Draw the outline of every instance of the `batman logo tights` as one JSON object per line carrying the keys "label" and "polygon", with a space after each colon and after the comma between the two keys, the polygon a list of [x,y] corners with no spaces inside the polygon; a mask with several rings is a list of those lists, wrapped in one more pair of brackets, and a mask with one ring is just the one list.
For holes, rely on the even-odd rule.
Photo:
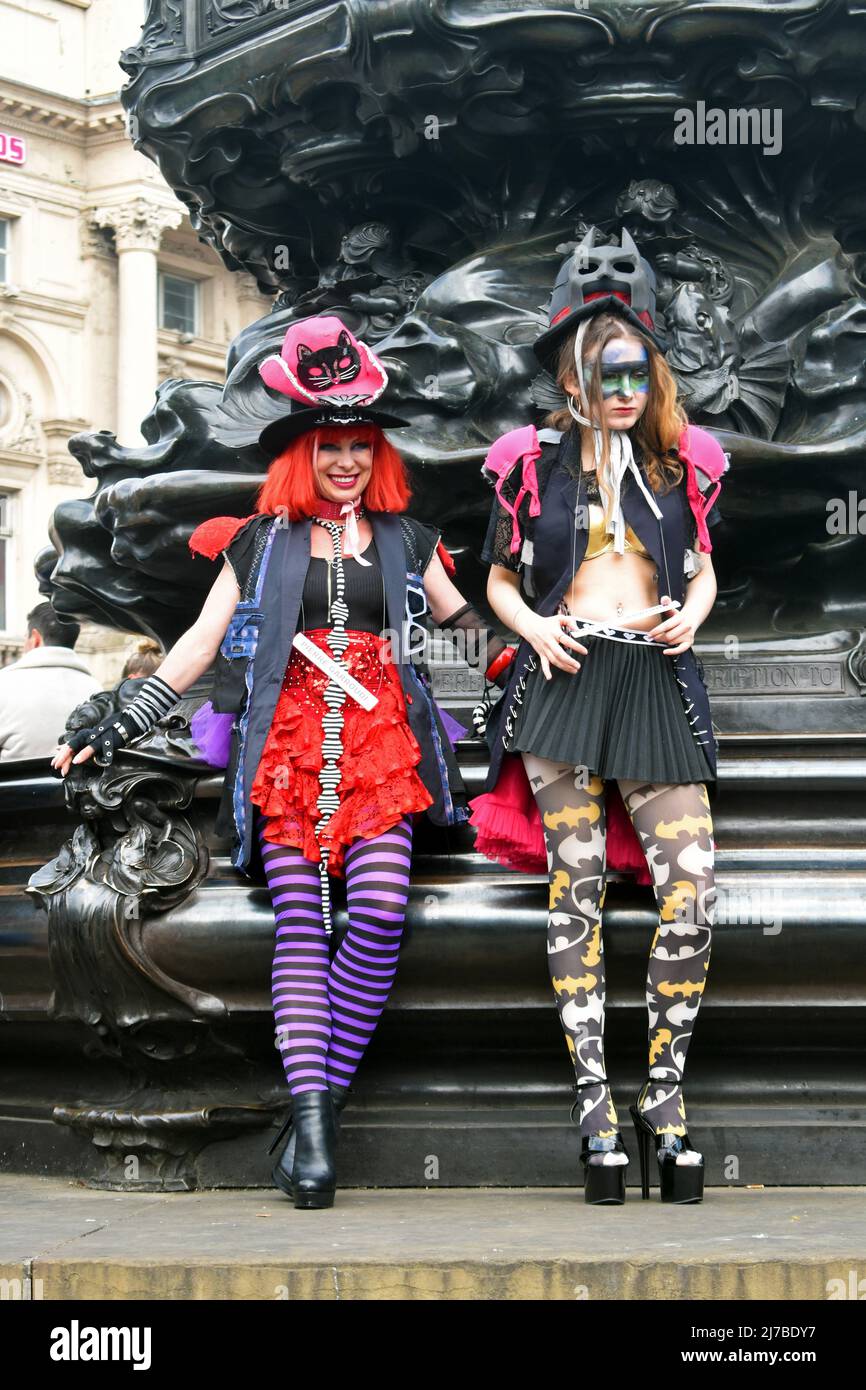
{"label": "batman logo tights", "polygon": [[[650,949],[646,985],[648,1016],[648,1076],[653,1079],[640,1097],[641,1110],[651,1119],[657,1133],[686,1134],[686,1116],[681,1086],[688,1049],[704,988],[709,964],[715,901],[713,826],[705,783],[663,784],[618,779],[618,786],[650,870],[659,919]],[[603,780],[587,769],[523,753],[524,764],[542,821],[549,871],[548,960],[557,1007],[578,1084],[606,1077],[603,1044],[605,1017],[605,981],[602,912],[606,890],[606,812]],[[601,1079],[597,1085],[586,1084],[579,1092],[581,1134],[614,1135],[619,1123],[608,1085]]]}

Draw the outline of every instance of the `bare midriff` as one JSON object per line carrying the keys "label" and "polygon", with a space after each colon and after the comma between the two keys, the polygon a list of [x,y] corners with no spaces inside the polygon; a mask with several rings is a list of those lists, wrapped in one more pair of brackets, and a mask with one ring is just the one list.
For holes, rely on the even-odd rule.
{"label": "bare midriff", "polygon": [[[633,552],[620,553],[609,551],[581,563],[564,597],[569,612],[580,617],[646,631],[658,625],[661,620],[659,613],[623,622],[623,617],[635,610],[655,606],[661,597],[658,587],[658,571],[654,560]],[[621,604],[621,617],[617,610]]]}

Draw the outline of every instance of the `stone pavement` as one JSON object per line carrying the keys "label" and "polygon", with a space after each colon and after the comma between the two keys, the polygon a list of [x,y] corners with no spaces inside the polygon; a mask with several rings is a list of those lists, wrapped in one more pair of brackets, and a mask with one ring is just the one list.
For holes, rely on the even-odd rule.
{"label": "stone pavement", "polygon": [[631,1188],[624,1207],[587,1208],[578,1189],[443,1189],[341,1190],[331,1211],[297,1211],[281,1193],[250,1189],[165,1194],[97,1191],[64,1179],[0,1174],[0,1281],[0,1298],[115,1300],[274,1299],[514,1299],[826,1299],[866,1295],[866,1188],[712,1188],[699,1206],[662,1206],[656,1191],[647,1203]]}

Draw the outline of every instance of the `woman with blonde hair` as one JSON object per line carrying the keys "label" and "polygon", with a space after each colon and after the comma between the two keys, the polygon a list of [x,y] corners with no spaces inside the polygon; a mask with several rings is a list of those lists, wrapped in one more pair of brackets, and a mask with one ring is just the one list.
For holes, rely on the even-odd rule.
{"label": "woman with blonde hair", "polygon": [[145,637],[138,640],[135,646],[126,658],[120,679],[149,677],[159,668],[164,658],[165,654],[160,644],[152,638]]}

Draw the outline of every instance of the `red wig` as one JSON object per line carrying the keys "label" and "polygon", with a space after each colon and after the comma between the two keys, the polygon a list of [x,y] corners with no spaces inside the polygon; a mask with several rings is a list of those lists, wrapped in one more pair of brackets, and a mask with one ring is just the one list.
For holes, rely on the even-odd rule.
{"label": "red wig", "polygon": [[368,423],[357,426],[345,425],[308,430],[298,436],[271,462],[266,479],[256,496],[255,509],[262,514],[284,513],[289,522],[315,515],[322,498],[315,485],[313,466],[314,437],[318,434],[319,447],[324,443],[342,443],[348,430],[353,437],[371,445],[373,450],[372,472],[363,493],[363,502],[368,511],[405,512],[411,497],[408,475],[402,457],[386,438],[379,426]]}

